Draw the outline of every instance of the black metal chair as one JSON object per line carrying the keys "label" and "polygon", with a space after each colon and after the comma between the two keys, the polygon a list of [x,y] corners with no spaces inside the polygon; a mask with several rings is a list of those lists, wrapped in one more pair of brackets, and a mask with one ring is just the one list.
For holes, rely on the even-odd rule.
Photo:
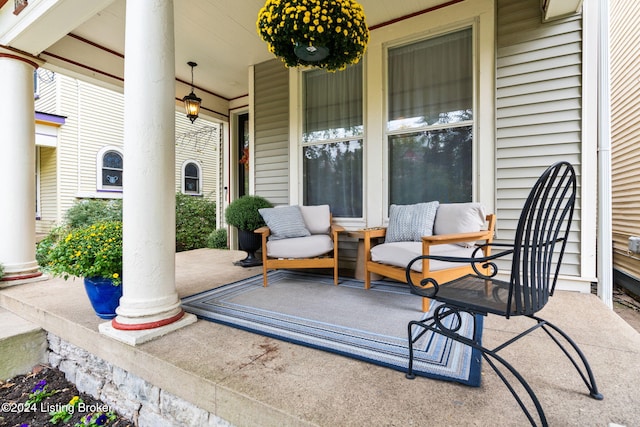
{"label": "black metal chair", "polygon": [[[499,252],[487,257],[459,258],[432,256],[421,256],[413,259],[407,268],[407,280],[413,293],[430,298],[441,303],[429,318],[419,321],[411,321],[408,326],[409,348],[409,362],[407,378],[413,379],[413,344],[428,331],[440,334],[479,350],[486,361],[501,379],[517,401],[532,425],[536,425],[536,421],[527,406],[534,405],[542,425],[548,424],[540,402],[531,387],[518,371],[497,352],[539,328],[546,332],[573,364],[589,390],[590,396],[598,400],[604,399],[597,389],[593,373],[586,358],[575,342],[559,328],[535,314],[545,306],[554,290],[568,239],[571,222],[573,217],[576,194],[576,180],[574,168],[568,162],[558,162],[547,169],[539,178],[529,194],[519,219],[514,241],[510,244],[491,243],[490,246],[499,248]],[[476,315],[494,314],[508,319],[512,316],[525,316],[535,320],[535,325],[493,349],[485,348],[481,342],[458,334],[461,321],[461,313],[469,313],[474,320]],[[471,263],[476,274],[466,276],[441,285],[431,278],[423,279],[419,285],[412,282],[410,273],[413,262],[427,257],[444,261]],[[496,261],[501,258],[511,259],[510,281],[495,280],[498,270]],[[514,378],[522,385],[516,389],[508,378]],[[524,390],[531,400],[526,406],[523,400]],[[475,253],[481,253],[479,248]]]}

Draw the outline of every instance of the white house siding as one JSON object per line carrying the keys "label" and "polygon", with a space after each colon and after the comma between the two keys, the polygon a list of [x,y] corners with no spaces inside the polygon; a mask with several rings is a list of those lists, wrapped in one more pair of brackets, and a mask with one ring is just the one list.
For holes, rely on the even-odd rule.
{"label": "white house siding", "polygon": [[[122,148],[124,136],[124,101],[121,93],[62,75],[56,74],[53,82],[41,82],[40,97],[36,102],[36,111],[65,116],[65,123],[59,129],[57,148],[40,149],[40,190],[41,220],[37,222],[37,232],[47,232],[55,224],[61,222],[67,209],[80,198],[97,198],[122,197],[120,192],[97,192],[97,155],[99,150],[107,146]],[[181,191],[182,165],[186,159],[201,163],[203,176],[203,196],[216,201],[219,178],[219,159],[220,125],[200,117],[193,125],[182,111],[175,110],[176,137],[205,128],[214,128],[214,137],[209,140],[207,145],[199,144],[192,138],[182,138],[176,145],[176,191]]]}
{"label": "white house siding", "polygon": [[66,116],[65,124],[59,128],[59,138],[57,152],[58,210],[60,216],[54,220],[61,221],[66,210],[74,204],[79,190],[80,177],[79,162],[80,129],[79,125],[81,108],[78,102],[79,84],[76,80],[57,75],[58,82],[56,112],[53,113]]}
{"label": "white house siding", "polygon": [[[545,168],[556,161],[565,160],[573,164],[579,176],[578,183],[580,187],[582,128],[581,119],[582,22],[581,15],[542,24],[538,0],[499,0],[497,12],[498,30],[497,44],[496,119],[496,210],[498,221],[498,239],[513,239],[520,211],[532,185]],[[578,201],[571,234],[561,273],[568,276],[581,276],[581,214]]]}
{"label": "white house siding", "polygon": [[36,111],[47,112],[55,111],[56,107],[56,99],[55,95],[56,89],[55,80],[57,75],[44,69],[38,69],[36,78],[38,87],[37,90],[36,107]]}
{"label": "white house siding", "polygon": [[57,169],[56,148],[50,147],[38,147],[39,153],[40,187],[40,192],[41,220],[36,221],[36,233],[47,233],[54,225],[58,216],[57,207],[58,207],[57,198]]}
{"label": "white house siding", "polygon": [[[106,146],[122,147],[124,139],[124,103],[123,96],[119,93],[84,82],[75,80],[77,84],[77,100],[68,100],[82,107],[77,112],[78,128],[77,141],[79,149],[78,165],[80,169],[77,179],[77,196],[91,195],[96,192],[97,180],[97,170],[96,155],[100,149]],[[65,104],[74,109],[74,104]],[[126,166],[126,158],[123,162]]]}
{"label": "white house siding", "polygon": [[[50,147],[37,147],[38,152],[40,189],[39,196],[40,218],[36,223],[36,233],[46,233],[53,227],[57,220],[58,216],[57,183],[57,161],[56,148]],[[45,70],[39,69],[36,73],[44,78],[35,77],[38,79],[38,97],[35,102],[35,111],[51,113],[56,112],[57,98],[56,75]]]}
{"label": "white house siding", "polygon": [[180,192],[182,188],[182,166],[187,161],[193,161],[199,164],[201,168],[201,174],[202,196],[215,202],[219,189],[220,165],[220,145],[221,137],[220,126],[212,124],[199,118],[192,124],[183,111],[177,111],[176,116],[176,166],[175,170],[176,178],[176,192]]}
{"label": "white house siding", "polygon": [[610,41],[611,111],[612,169],[612,213],[613,261],[615,273],[622,273],[621,277],[616,274],[618,280],[626,281],[630,279],[637,284],[640,279],[640,254],[628,252],[628,239],[632,236],[640,236],[640,173],[637,168],[640,163],[640,54],[639,50],[640,40],[640,6],[636,0],[612,0],[610,4],[611,8],[611,22],[616,22],[611,27]]}
{"label": "white house siding", "polygon": [[254,82],[255,94],[254,117],[255,185],[255,194],[264,197],[274,204],[289,204],[289,73],[280,60],[272,60],[254,66]]}

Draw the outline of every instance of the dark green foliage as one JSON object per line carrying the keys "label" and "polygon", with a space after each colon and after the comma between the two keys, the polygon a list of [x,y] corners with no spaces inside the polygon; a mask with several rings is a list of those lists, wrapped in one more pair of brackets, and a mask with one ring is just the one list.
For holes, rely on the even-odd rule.
{"label": "dark green foliage", "polygon": [[[190,196],[179,193],[176,196],[176,251],[182,251],[207,247],[210,235],[215,231],[216,223],[216,206],[215,202],[199,197]],[[49,253],[53,246],[73,229],[82,228],[99,222],[110,221],[122,221],[122,200],[118,199],[111,200],[87,199],[78,202],[68,210],[65,216],[66,220],[65,224],[52,229],[46,237],[37,244],[36,251],[36,260],[40,266],[46,266],[49,262]],[[226,248],[226,232],[224,238],[218,237],[216,241],[224,241],[221,247]]]}
{"label": "dark green foliage", "polygon": [[227,223],[240,229],[252,231],[262,226],[266,225],[261,215],[259,213],[257,209],[273,207],[272,203],[260,196],[250,195],[245,195],[233,201],[225,210],[225,219]]}
{"label": "dark green foliage", "polygon": [[97,199],[85,199],[79,201],[67,211],[65,216],[67,225],[71,228],[79,228],[88,226],[98,222],[113,221],[122,221],[122,199],[105,200]]}
{"label": "dark green foliage", "polygon": [[55,244],[67,235],[69,231],[69,228],[64,226],[59,226],[52,229],[47,236],[37,243],[36,250],[36,259],[38,263],[41,267],[48,266],[50,257],[49,253]]}
{"label": "dark green foliage", "polygon": [[216,204],[212,201],[201,197],[197,197],[176,193],[176,251],[178,252],[207,247],[207,238],[216,229]]}
{"label": "dark green foliage", "polygon": [[225,228],[221,228],[214,231],[208,236],[207,241],[207,247],[215,249],[228,249],[227,237],[227,231]]}

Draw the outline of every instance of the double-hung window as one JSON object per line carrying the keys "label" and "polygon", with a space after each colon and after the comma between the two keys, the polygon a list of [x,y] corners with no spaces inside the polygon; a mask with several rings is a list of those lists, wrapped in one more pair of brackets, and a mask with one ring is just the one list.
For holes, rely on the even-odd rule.
{"label": "double-hung window", "polygon": [[307,205],[330,204],[334,217],[346,217],[359,218],[363,216],[363,141],[364,137],[363,114],[363,72],[361,63],[350,66],[342,71],[331,73],[324,70],[311,70],[303,73],[303,134],[302,141],[303,193],[303,203]]}
{"label": "double-hung window", "polygon": [[471,202],[473,195],[473,131],[474,127],[473,96],[473,34],[471,27],[453,32],[389,49],[388,54],[388,117],[386,129],[389,176],[388,198],[389,204],[409,204],[436,200],[442,202]]}

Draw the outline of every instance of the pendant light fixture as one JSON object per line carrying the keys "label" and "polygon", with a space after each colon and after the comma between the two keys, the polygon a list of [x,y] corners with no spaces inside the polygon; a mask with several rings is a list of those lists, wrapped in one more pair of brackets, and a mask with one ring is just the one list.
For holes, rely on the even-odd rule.
{"label": "pendant light fixture", "polygon": [[183,98],[183,100],[187,117],[191,120],[192,124],[198,117],[201,103],[201,98],[197,97],[194,92],[193,79],[193,68],[197,66],[197,63],[191,61],[187,63],[191,68],[191,93]]}

